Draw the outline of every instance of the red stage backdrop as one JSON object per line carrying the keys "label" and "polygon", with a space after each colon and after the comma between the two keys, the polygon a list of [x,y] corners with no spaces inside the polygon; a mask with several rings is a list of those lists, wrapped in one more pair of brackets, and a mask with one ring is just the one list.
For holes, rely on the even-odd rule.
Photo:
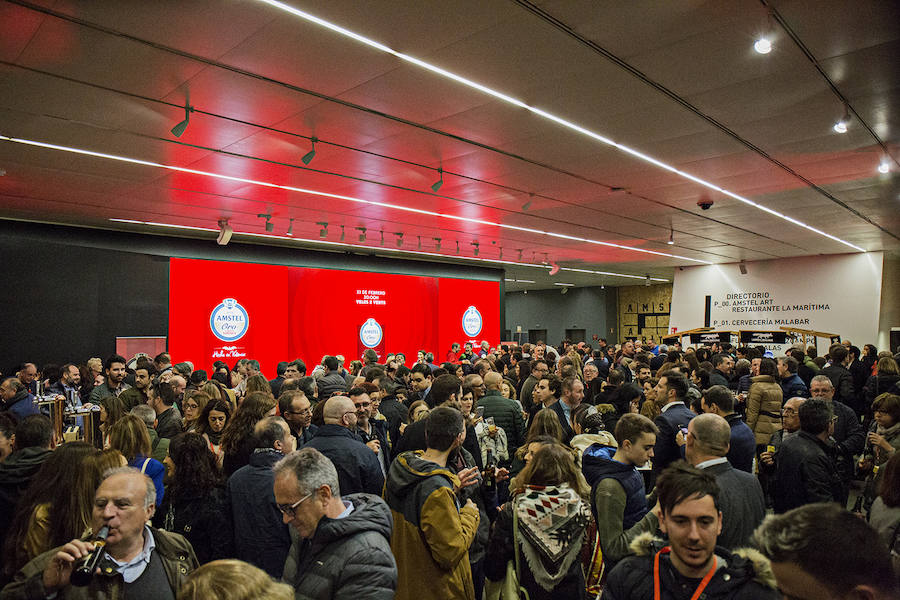
{"label": "red stage backdrop", "polygon": [[174,258],[170,260],[169,351],[174,362],[189,360],[210,373],[213,361],[222,360],[231,366],[240,358],[259,359],[265,376],[273,378],[277,362],[301,357],[311,369],[325,354],[342,354],[348,362],[358,357],[369,347],[380,354],[403,352],[410,367],[420,349],[433,352],[439,364],[453,342],[478,344],[485,339],[494,347],[500,340],[500,287],[498,281],[486,281]]}

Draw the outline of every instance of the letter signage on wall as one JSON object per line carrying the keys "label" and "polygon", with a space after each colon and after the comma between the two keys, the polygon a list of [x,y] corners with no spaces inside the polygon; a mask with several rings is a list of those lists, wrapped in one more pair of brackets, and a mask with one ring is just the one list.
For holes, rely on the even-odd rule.
{"label": "letter signage on wall", "polygon": [[[687,330],[703,326],[706,296],[710,296],[710,328],[749,332],[782,332],[784,327],[832,333],[862,344],[877,340],[882,281],[883,252],[864,253],[790,258],[746,263],[747,274],[741,274],[738,264],[687,267],[675,271],[670,326],[674,330]],[[791,341],[778,336],[758,343],[773,351],[783,351]]]}

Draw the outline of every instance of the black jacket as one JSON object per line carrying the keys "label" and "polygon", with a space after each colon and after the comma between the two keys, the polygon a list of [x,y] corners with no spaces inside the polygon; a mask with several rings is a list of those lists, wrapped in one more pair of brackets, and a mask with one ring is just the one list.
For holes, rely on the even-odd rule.
{"label": "black jacket", "polygon": [[284,569],[284,580],[295,588],[296,599],[313,600],[393,600],[397,583],[397,567],[389,544],[393,523],[390,511],[382,498],[365,494],[354,494],[341,498],[353,504],[353,511],[341,520],[322,517],[312,539],[301,539],[292,531],[293,542]]}
{"label": "black jacket", "polygon": [[682,458],[681,452],[675,441],[675,437],[680,428],[686,428],[689,422],[696,415],[682,403],[673,405],[667,410],[656,417],[654,421],[659,430],[656,440],[652,469],[653,473],[657,475],[671,463]]}
{"label": "black jacket", "polygon": [[519,448],[525,441],[525,423],[517,404],[513,401],[502,396],[499,391],[491,390],[479,400],[478,406],[484,407],[484,418],[493,417],[496,426],[504,430],[506,434],[508,446],[512,448]]}
{"label": "black jacket", "polygon": [[819,374],[827,376],[831,381],[835,389],[833,400],[842,402],[855,410],[859,413],[857,400],[853,383],[853,378],[849,370],[841,364],[832,364],[822,369]]}
{"label": "black jacket", "polygon": [[189,541],[201,565],[216,559],[232,557],[232,524],[225,491],[221,486],[205,492],[187,493],[175,500],[170,495],[171,486],[167,486],[166,493],[162,503],[155,513],[152,521],[154,527],[182,535]]}
{"label": "black jacket", "polygon": [[732,550],[750,545],[752,534],[765,517],[766,511],[764,496],[760,483],[756,476],[737,469],[727,462],[709,466],[704,469],[714,476],[720,489],[719,504],[723,517],[722,531],[717,540],[717,545]]}
{"label": "black jacket", "polygon": [[776,483],[773,497],[774,511],[779,514],[804,505],[817,502],[840,502],[842,495],[842,487],[831,455],[833,449],[816,437],[801,430],[798,434],[784,440],[776,456]]}
{"label": "black jacket", "polygon": [[900,375],[890,374],[882,374],[870,376],[865,384],[863,394],[865,398],[864,406],[866,414],[871,414],[872,410],[871,405],[875,398],[884,393],[888,393],[897,382],[900,381]]}
{"label": "black jacket", "polygon": [[[781,597],[776,588],[775,579],[768,562],[762,555],[754,550],[743,550],[733,553],[723,548],[716,547],[715,555],[724,559],[725,566],[719,568],[710,581],[702,597],[706,600],[774,600]],[[601,600],[646,600],[654,598],[653,558],[663,546],[662,542],[649,536],[641,536],[632,546],[637,554],[623,560],[610,572]],[[660,561],[661,600],[689,600],[699,581],[689,580],[680,575],[672,564],[670,555],[663,554]]]}
{"label": "black jacket", "polygon": [[[404,452],[418,450],[426,450],[427,446],[425,438],[425,423],[424,419],[417,422],[411,423],[406,428],[402,437],[393,445],[393,456],[395,457]],[[462,446],[470,453],[479,469],[483,469],[483,465],[480,448],[475,431],[474,426],[466,425],[466,438]]]}
{"label": "black jacket", "polygon": [[273,488],[274,476],[272,465],[283,457],[282,453],[272,450],[252,454],[249,464],[237,470],[227,481],[226,490],[227,511],[234,526],[235,557],[255,565],[275,578],[280,578],[291,543],[288,527],[283,521],[275,500]]}
{"label": "black jacket", "polygon": [[[16,506],[21,496],[28,487],[32,479],[44,462],[51,455],[51,450],[37,447],[27,447],[12,453],[0,465],[0,548],[2,548],[16,510]],[[0,553],[0,563],[2,563],[2,553]]]}
{"label": "black jacket", "polygon": [[562,400],[559,399],[548,407],[555,412],[558,418],[564,434],[563,440],[567,445],[571,440],[575,434],[566,416],[562,406]]}
{"label": "black jacket", "polygon": [[866,432],[862,426],[857,415],[852,408],[841,402],[832,402],[833,410],[836,420],[833,435],[834,444],[832,457],[835,462],[837,472],[845,488],[845,497],[848,492],[850,482],[854,474],[854,455],[862,454],[865,444]]}
{"label": "black jacket", "polygon": [[314,448],[330,459],[337,470],[341,495],[357,493],[366,493],[380,496],[384,486],[384,475],[374,452],[348,429],[336,424],[325,424],[319,428],[314,438],[304,446]]}
{"label": "black jacket", "polygon": [[157,417],[157,423],[156,430],[159,437],[171,439],[181,433],[183,429],[181,415],[177,407],[173,406],[161,413]]}

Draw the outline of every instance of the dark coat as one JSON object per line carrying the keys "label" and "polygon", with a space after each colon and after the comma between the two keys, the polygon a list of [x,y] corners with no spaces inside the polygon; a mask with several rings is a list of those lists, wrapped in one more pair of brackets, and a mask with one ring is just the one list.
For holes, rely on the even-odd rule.
{"label": "dark coat", "polygon": [[28,389],[22,389],[11,399],[3,406],[3,410],[9,412],[17,421],[21,421],[26,417],[31,415],[40,414],[40,410],[34,403],[35,397],[26,390]]}
{"label": "dark coat", "polygon": [[832,437],[834,441],[832,457],[835,463],[836,470],[844,488],[844,500],[848,496],[850,483],[854,475],[854,456],[862,453],[865,445],[866,433],[853,409],[842,402],[832,402],[833,411],[837,419]]}
{"label": "dark coat", "polygon": [[319,428],[314,438],[304,446],[314,448],[330,459],[337,470],[341,495],[357,493],[366,493],[380,496],[384,486],[384,475],[374,452],[346,428],[335,424],[325,424]]}
{"label": "dark coat", "polygon": [[682,428],[687,428],[689,422],[696,415],[682,403],[673,405],[667,410],[656,417],[654,421],[659,430],[656,440],[652,469],[653,473],[657,476],[671,463],[682,458],[682,453],[675,440],[676,433]]}
{"label": "dark coat", "polygon": [[817,502],[840,502],[842,495],[842,487],[831,455],[832,449],[818,438],[801,430],[798,434],[784,440],[776,456],[776,485],[773,496],[774,512],[780,514],[804,505]]}
{"label": "dark coat", "polygon": [[849,370],[841,364],[832,364],[822,369],[819,374],[828,376],[834,387],[834,393],[833,400],[842,402],[855,410],[859,413],[857,400],[853,383],[853,378]]}
{"label": "dark coat", "polygon": [[752,466],[755,455],[756,447],[756,442],[755,435],[737,413],[733,413],[725,417],[731,428],[730,447],[726,457],[731,465],[735,468],[748,473],[752,473]]}
{"label": "dark coat", "polygon": [[381,498],[365,494],[356,494],[341,497],[353,504],[354,510],[342,520],[322,517],[312,539],[301,539],[292,531],[293,542],[284,568],[284,581],[295,588],[295,598],[306,600],[393,600],[397,584],[397,567],[389,543],[393,524],[389,509]]}
{"label": "dark coat", "polygon": [[493,417],[496,426],[505,431],[509,448],[519,448],[525,441],[525,424],[520,409],[515,402],[502,396],[498,390],[489,390],[487,394],[478,401],[478,406],[484,407],[484,418]]}
{"label": "dark coat", "polygon": [[716,385],[720,385],[729,388],[731,384],[729,379],[718,369],[713,369],[709,377],[709,382],[710,386]]}
{"label": "dark coat", "polygon": [[158,415],[157,420],[156,430],[159,437],[171,439],[183,431],[183,427],[181,415],[178,409],[174,405]]}
{"label": "dark coat", "polygon": [[339,371],[334,371],[326,374],[318,379],[317,384],[320,399],[326,400],[331,397],[334,392],[347,392],[346,381]]}
{"label": "dark coat", "polygon": [[548,407],[556,413],[563,430],[564,436],[564,443],[568,444],[574,436],[575,433],[570,424],[561,405],[562,400],[558,400]]}
{"label": "dark coat", "polygon": [[863,394],[865,398],[864,407],[866,414],[870,414],[872,410],[871,405],[875,398],[884,393],[888,393],[892,388],[896,384],[900,381],[900,375],[888,374],[873,375],[869,377],[864,387]]}
{"label": "dark coat", "polygon": [[789,376],[781,380],[780,383],[783,394],[783,401],[786,401],[794,397],[809,398],[810,394],[807,386],[798,374],[790,374]]}
{"label": "dark coat", "polygon": [[765,500],[761,486],[756,476],[735,468],[727,462],[709,466],[705,470],[715,476],[720,489],[719,506],[723,516],[723,529],[717,540],[717,545],[732,550],[750,545],[751,535],[765,517],[766,511]]}
{"label": "dark coat", "polygon": [[232,523],[225,490],[219,486],[208,491],[190,491],[174,500],[168,492],[162,504],[154,515],[152,520],[154,527],[182,535],[189,541],[201,565],[216,559],[232,557]]}
{"label": "dark coat", "polygon": [[282,453],[272,450],[252,454],[249,464],[237,470],[228,480],[226,486],[226,509],[234,526],[235,557],[257,566],[274,578],[281,578],[286,560],[291,545],[289,531],[276,504],[273,490],[274,480],[272,465],[283,457]]}
{"label": "dark coat", "polygon": [[[30,484],[32,479],[52,451],[48,449],[36,447],[27,447],[12,453],[0,465],[0,549],[2,547],[16,511],[17,502]],[[2,559],[3,553],[0,553],[0,566],[2,566]]]}
{"label": "dark coat", "polygon": [[[724,558],[725,566],[719,568],[710,581],[703,595],[704,600],[774,600],[781,597],[777,591],[774,576],[766,560],[757,551],[749,550],[732,553],[725,549],[716,547],[715,555]],[[653,558],[662,547],[662,542],[649,536],[642,536],[633,543],[636,554],[623,560],[610,572],[601,600],[647,600],[654,598]],[[682,600],[690,597],[697,585],[697,580],[688,580],[679,574],[672,564],[670,555],[661,555],[660,572],[662,600]]]}
{"label": "dark coat", "polygon": [[[406,428],[402,437],[394,445],[392,450],[394,458],[404,452],[419,450],[426,450],[427,446],[425,436],[425,423],[424,419],[417,422],[411,423]],[[483,468],[480,446],[477,439],[477,435],[473,426],[467,424],[466,429],[466,438],[462,446],[470,453],[479,469]]]}

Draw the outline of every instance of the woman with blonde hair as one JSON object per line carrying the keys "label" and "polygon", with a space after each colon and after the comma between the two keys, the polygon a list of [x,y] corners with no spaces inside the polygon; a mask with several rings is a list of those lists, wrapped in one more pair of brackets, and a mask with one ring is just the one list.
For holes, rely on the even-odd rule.
{"label": "woman with blonde hair", "polygon": [[254,375],[247,378],[245,388],[245,399],[251,392],[262,392],[274,397],[271,386],[266,378],[261,375]]}
{"label": "woman with blonde hair", "polygon": [[262,570],[255,566],[236,559],[224,559],[213,561],[201,566],[190,574],[178,592],[177,600],[205,600],[213,598],[219,600],[254,600],[262,598],[269,600],[294,600],[294,590],[288,584],[277,582]]}
{"label": "woman with blonde hair", "polygon": [[163,464],[150,457],[151,449],[151,441],[144,421],[132,414],[125,414],[110,430],[110,447],[120,452],[128,462],[128,466],[134,467],[151,478],[156,489],[156,506],[159,506],[162,501],[164,493],[163,480],[165,473],[165,468]]}

